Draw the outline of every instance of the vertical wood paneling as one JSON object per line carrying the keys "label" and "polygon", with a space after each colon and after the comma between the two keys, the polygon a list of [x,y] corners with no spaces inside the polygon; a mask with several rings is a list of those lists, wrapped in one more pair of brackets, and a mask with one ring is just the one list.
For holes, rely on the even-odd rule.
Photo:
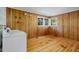
{"label": "vertical wood paneling", "polygon": [[26,13],[25,11],[25,18],[26,22],[25,23],[25,27],[27,35],[28,39],[29,38],[29,34],[30,36],[29,31],[29,21],[30,17],[29,13]]}
{"label": "vertical wood paneling", "polygon": [[[16,9],[12,9],[12,8],[6,8],[6,14],[7,15],[6,18],[7,18],[7,26],[10,27],[11,29],[17,29],[17,30],[21,30],[27,33],[28,36],[28,38],[33,38],[33,37],[36,37],[41,35],[46,35],[47,34],[47,27],[43,27],[42,28],[40,27],[38,28],[38,26],[37,26],[37,17],[38,15],[27,12],[25,12],[26,11],[16,10]],[[38,29],[38,30],[37,30]]]}
{"label": "vertical wood paneling", "polygon": [[29,28],[29,31],[28,29],[29,33],[29,38],[33,37],[32,36],[32,32],[31,34],[32,30],[31,26],[33,25],[31,25],[32,19],[32,15],[29,15],[30,19],[29,17],[29,26],[28,24]]}
{"label": "vertical wood paneling", "polygon": [[77,23],[78,27],[77,30],[78,28],[77,32],[78,36],[77,34],[77,39],[79,42],[79,10],[77,13],[77,20],[78,18]]}
{"label": "vertical wood paneling", "polygon": [[47,28],[48,30],[48,27],[40,26],[38,26],[38,36],[43,36],[47,34],[49,34]]}
{"label": "vertical wood paneling", "polygon": [[70,31],[70,16],[68,12],[67,18],[68,16],[67,21],[67,33],[68,37],[66,38],[68,38],[71,36],[69,35]]}
{"label": "vertical wood paneling", "polygon": [[73,12],[67,13],[60,15],[56,16],[54,16],[58,18],[58,23],[57,30],[56,31],[58,36],[63,36],[61,37],[69,38],[75,40],[79,40],[79,11],[75,11]]}
{"label": "vertical wood paneling", "polygon": [[68,27],[70,23],[69,22],[69,14],[63,14],[63,18],[64,22],[63,21],[63,26],[64,30],[63,28],[63,34],[65,38],[68,38],[69,34],[68,36],[69,32],[69,27]]}
{"label": "vertical wood paneling", "polygon": [[36,34],[37,31],[37,16],[33,14],[30,14],[29,26],[29,30],[30,34],[29,33],[30,37],[30,38],[35,37],[36,37],[37,32]]}
{"label": "vertical wood paneling", "polygon": [[[55,16],[53,17],[57,17],[58,25],[56,27],[50,26],[52,27],[46,26],[48,27],[41,27],[37,25],[37,15],[33,14],[18,10],[10,8],[6,8],[7,13],[6,11],[7,16],[6,14],[7,21],[5,22],[7,22],[7,26],[11,28],[12,29],[16,29],[24,31],[27,33],[29,38],[31,38],[39,36],[48,35],[50,34],[53,35],[51,34],[63,37],[72,39],[77,40],[79,40],[79,11],[72,12],[63,14],[61,15]],[[19,24],[18,22],[19,20]]]}
{"label": "vertical wood paneling", "polygon": [[28,21],[30,16],[28,15],[30,14],[25,12],[25,17],[24,15],[25,20],[25,24],[26,32],[28,32],[29,28],[28,30],[29,21]]}
{"label": "vertical wood paneling", "polygon": [[77,12],[75,12],[73,13],[74,25],[74,39],[77,40],[77,29],[78,31],[77,26],[78,26],[77,23],[78,18],[77,17]]}
{"label": "vertical wood paneling", "polygon": [[6,9],[7,13],[6,11],[6,17],[7,21],[6,22],[7,26],[9,26],[12,30],[12,9],[8,8]]}
{"label": "vertical wood paneling", "polygon": [[61,36],[62,38],[63,34],[63,22],[62,15],[58,15],[60,16],[57,16],[57,22],[58,20],[57,29],[57,36]]}
{"label": "vertical wood paneling", "polygon": [[15,24],[14,23],[12,24],[17,26],[14,27],[18,30],[20,29],[19,26],[19,21],[18,23],[19,17],[19,12],[20,11],[16,10],[15,11],[14,19],[12,20],[15,20]]}
{"label": "vertical wood paneling", "polygon": [[30,19],[28,19],[29,15],[28,13],[27,16],[25,14],[26,12],[14,9],[10,8],[6,8],[6,14],[7,22],[7,26],[10,27],[10,28],[15,30],[16,29],[21,30],[28,33],[27,31],[28,27],[28,23],[27,25],[28,21],[26,21]]}
{"label": "vertical wood paneling", "polygon": [[16,17],[16,12],[13,8],[12,10],[12,29],[16,29],[16,22],[15,15]]}
{"label": "vertical wood paneling", "polygon": [[26,28],[25,30],[26,24],[25,13],[22,11],[20,11],[19,19],[20,21],[20,27],[21,25],[20,30],[21,30],[26,32]]}
{"label": "vertical wood paneling", "polygon": [[54,28],[52,27],[48,27],[48,35],[52,35],[53,34],[54,36],[55,32],[54,34]]}
{"label": "vertical wood paneling", "polygon": [[74,24],[73,13],[71,11],[70,16],[70,39],[74,39]]}

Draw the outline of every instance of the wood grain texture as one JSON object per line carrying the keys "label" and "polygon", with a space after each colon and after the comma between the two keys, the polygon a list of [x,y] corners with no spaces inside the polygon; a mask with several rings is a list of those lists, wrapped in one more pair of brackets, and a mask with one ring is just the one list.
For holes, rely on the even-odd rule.
{"label": "wood grain texture", "polygon": [[56,16],[57,18],[58,23],[57,30],[57,34],[58,32],[57,36],[63,37],[63,22],[62,15]]}
{"label": "wood grain texture", "polygon": [[37,29],[38,33],[38,36],[43,36],[48,34],[48,29],[47,31],[48,27],[46,27],[38,26],[38,31]]}
{"label": "wood grain texture", "polygon": [[[28,51],[40,51],[38,52],[43,51],[45,52],[50,51],[55,51],[53,52],[57,51],[55,52],[61,51],[62,53],[62,51],[66,52],[70,51],[68,52],[75,51],[79,51],[79,42],[75,40],[79,40],[79,11],[76,11],[72,12],[59,15],[51,17],[51,18],[56,17],[58,22],[58,25],[56,27],[52,26],[41,27],[37,25],[38,21],[37,23],[37,17],[38,15],[31,13],[23,11],[10,8],[6,8],[6,19],[7,19],[6,21],[7,27],[11,27],[10,28],[15,30],[16,29],[21,30],[27,33],[28,39],[29,37],[28,44]],[[44,36],[47,35],[49,36]],[[51,36],[52,35],[54,36]],[[55,36],[57,37],[54,37]],[[62,38],[63,37],[65,38]]]}
{"label": "wood grain texture", "polygon": [[[73,12],[67,13],[55,16],[56,18],[57,16],[58,24],[57,29],[55,31],[57,32],[57,36],[61,36],[62,37],[71,39],[75,40],[79,40],[78,36],[79,36],[78,32],[79,33],[78,27],[79,29],[79,11],[75,11]],[[52,28],[52,30],[53,30],[53,29]]]}
{"label": "wood grain texture", "polygon": [[36,37],[37,31],[37,16],[33,14],[30,14],[29,25],[29,34],[30,38]]}
{"label": "wood grain texture", "polygon": [[63,33],[64,31],[63,35],[64,34],[63,36],[66,38],[68,38],[69,34],[69,23],[70,25],[69,20],[69,14],[64,14],[63,17],[63,21],[64,19],[63,24],[63,30],[64,28]]}
{"label": "wood grain texture", "polygon": [[6,23],[8,27],[10,27],[12,30],[12,9],[8,8],[5,10],[7,11],[6,14],[7,14],[6,17],[7,21],[6,22],[8,23]]}
{"label": "wood grain texture", "polygon": [[78,30],[77,35],[78,33],[77,37],[79,41],[79,10],[77,13],[78,16],[76,17],[78,18],[77,22],[78,28],[77,27]]}
{"label": "wood grain texture", "polygon": [[56,37],[51,35],[46,35],[48,36],[41,36],[37,38],[33,38],[28,40],[28,52],[79,52],[79,47],[78,44],[79,46],[79,41],[68,39],[60,37]]}
{"label": "wood grain texture", "polygon": [[38,21],[37,23],[37,17],[38,15],[31,13],[23,11],[10,8],[6,8],[6,12],[7,16],[6,14],[7,18],[6,16],[7,20],[7,26],[11,28],[12,29],[16,29],[21,30],[27,33],[28,34],[28,38],[30,38],[46,35],[53,35],[67,38],[75,40],[79,40],[79,11],[76,11],[72,12],[59,15],[51,17],[51,18],[56,17],[58,22],[58,25],[56,27],[52,26],[48,26],[44,27],[46,26],[41,27],[37,25]]}
{"label": "wood grain texture", "polygon": [[[39,15],[28,12],[15,9],[11,8],[6,8],[6,15],[7,21],[6,19],[7,23],[6,21],[8,28],[9,26],[12,30],[13,29],[21,30],[27,33],[28,38],[38,37],[39,36],[46,35],[48,32],[47,28],[49,27],[46,27],[42,26],[44,27],[39,27],[37,23],[38,23],[37,20],[37,16],[39,16]],[[43,15],[43,17],[44,17],[44,16]]]}

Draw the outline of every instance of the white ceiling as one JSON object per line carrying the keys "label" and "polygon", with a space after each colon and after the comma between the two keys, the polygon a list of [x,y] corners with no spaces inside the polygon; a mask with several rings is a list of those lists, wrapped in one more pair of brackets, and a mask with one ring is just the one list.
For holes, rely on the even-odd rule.
{"label": "white ceiling", "polygon": [[78,10],[79,10],[79,7],[13,7],[13,8],[25,11],[38,14],[48,16],[52,16],[61,14],[73,11]]}

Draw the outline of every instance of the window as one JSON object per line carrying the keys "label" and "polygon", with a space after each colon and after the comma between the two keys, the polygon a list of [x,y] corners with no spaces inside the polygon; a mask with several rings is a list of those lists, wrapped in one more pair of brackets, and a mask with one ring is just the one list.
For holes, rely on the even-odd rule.
{"label": "window", "polygon": [[57,18],[56,17],[50,18],[39,17],[37,18],[38,20],[38,25],[41,26],[56,26],[57,24]]}
{"label": "window", "polygon": [[38,18],[38,25],[43,25],[43,18]]}
{"label": "window", "polygon": [[51,21],[51,25],[55,25],[53,26],[57,25],[57,18],[52,18]]}
{"label": "window", "polygon": [[49,20],[47,19],[45,19],[45,25],[49,25]]}

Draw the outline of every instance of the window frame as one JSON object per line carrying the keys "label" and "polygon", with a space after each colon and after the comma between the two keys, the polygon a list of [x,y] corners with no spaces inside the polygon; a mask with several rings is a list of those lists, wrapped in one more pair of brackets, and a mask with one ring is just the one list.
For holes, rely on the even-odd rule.
{"label": "window frame", "polygon": [[[39,26],[44,26],[44,22],[44,17],[38,16],[37,18],[37,25]],[[43,23],[42,25],[39,25],[38,22],[39,19],[38,18],[43,19],[42,23]]]}
{"label": "window frame", "polygon": [[[54,18],[51,18],[51,24],[50,22],[51,26],[57,26],[58,24],[57,18],[56,17],[52,17]],[[52,24],[52,20],[56,22],[53,22],[53,24]]]}
{"label": "window frame", "polygon": [[[49,26],[49,19],[47,18],[44,19],[44,24],[45,26]],[[47,21],[46,22],[46,20],[47,20]],[[47,23],[47,24],[46,25],[46,23]]]}
{"label": "window frame", "polygon": [[[37,25],[39,26],[57,26],[58,23],[57,18],[57,17],[48,18],[42,17],[37,17]],[[38,24],[38,20],[41,19],[42,19],[42,24],[40,24],[42,25]],[[48,20],[48,24],[46,25],[46,18]],[[53,21],[53,24],[51,24],[52,22],[53,19],[55,22],[55,24]]]}

